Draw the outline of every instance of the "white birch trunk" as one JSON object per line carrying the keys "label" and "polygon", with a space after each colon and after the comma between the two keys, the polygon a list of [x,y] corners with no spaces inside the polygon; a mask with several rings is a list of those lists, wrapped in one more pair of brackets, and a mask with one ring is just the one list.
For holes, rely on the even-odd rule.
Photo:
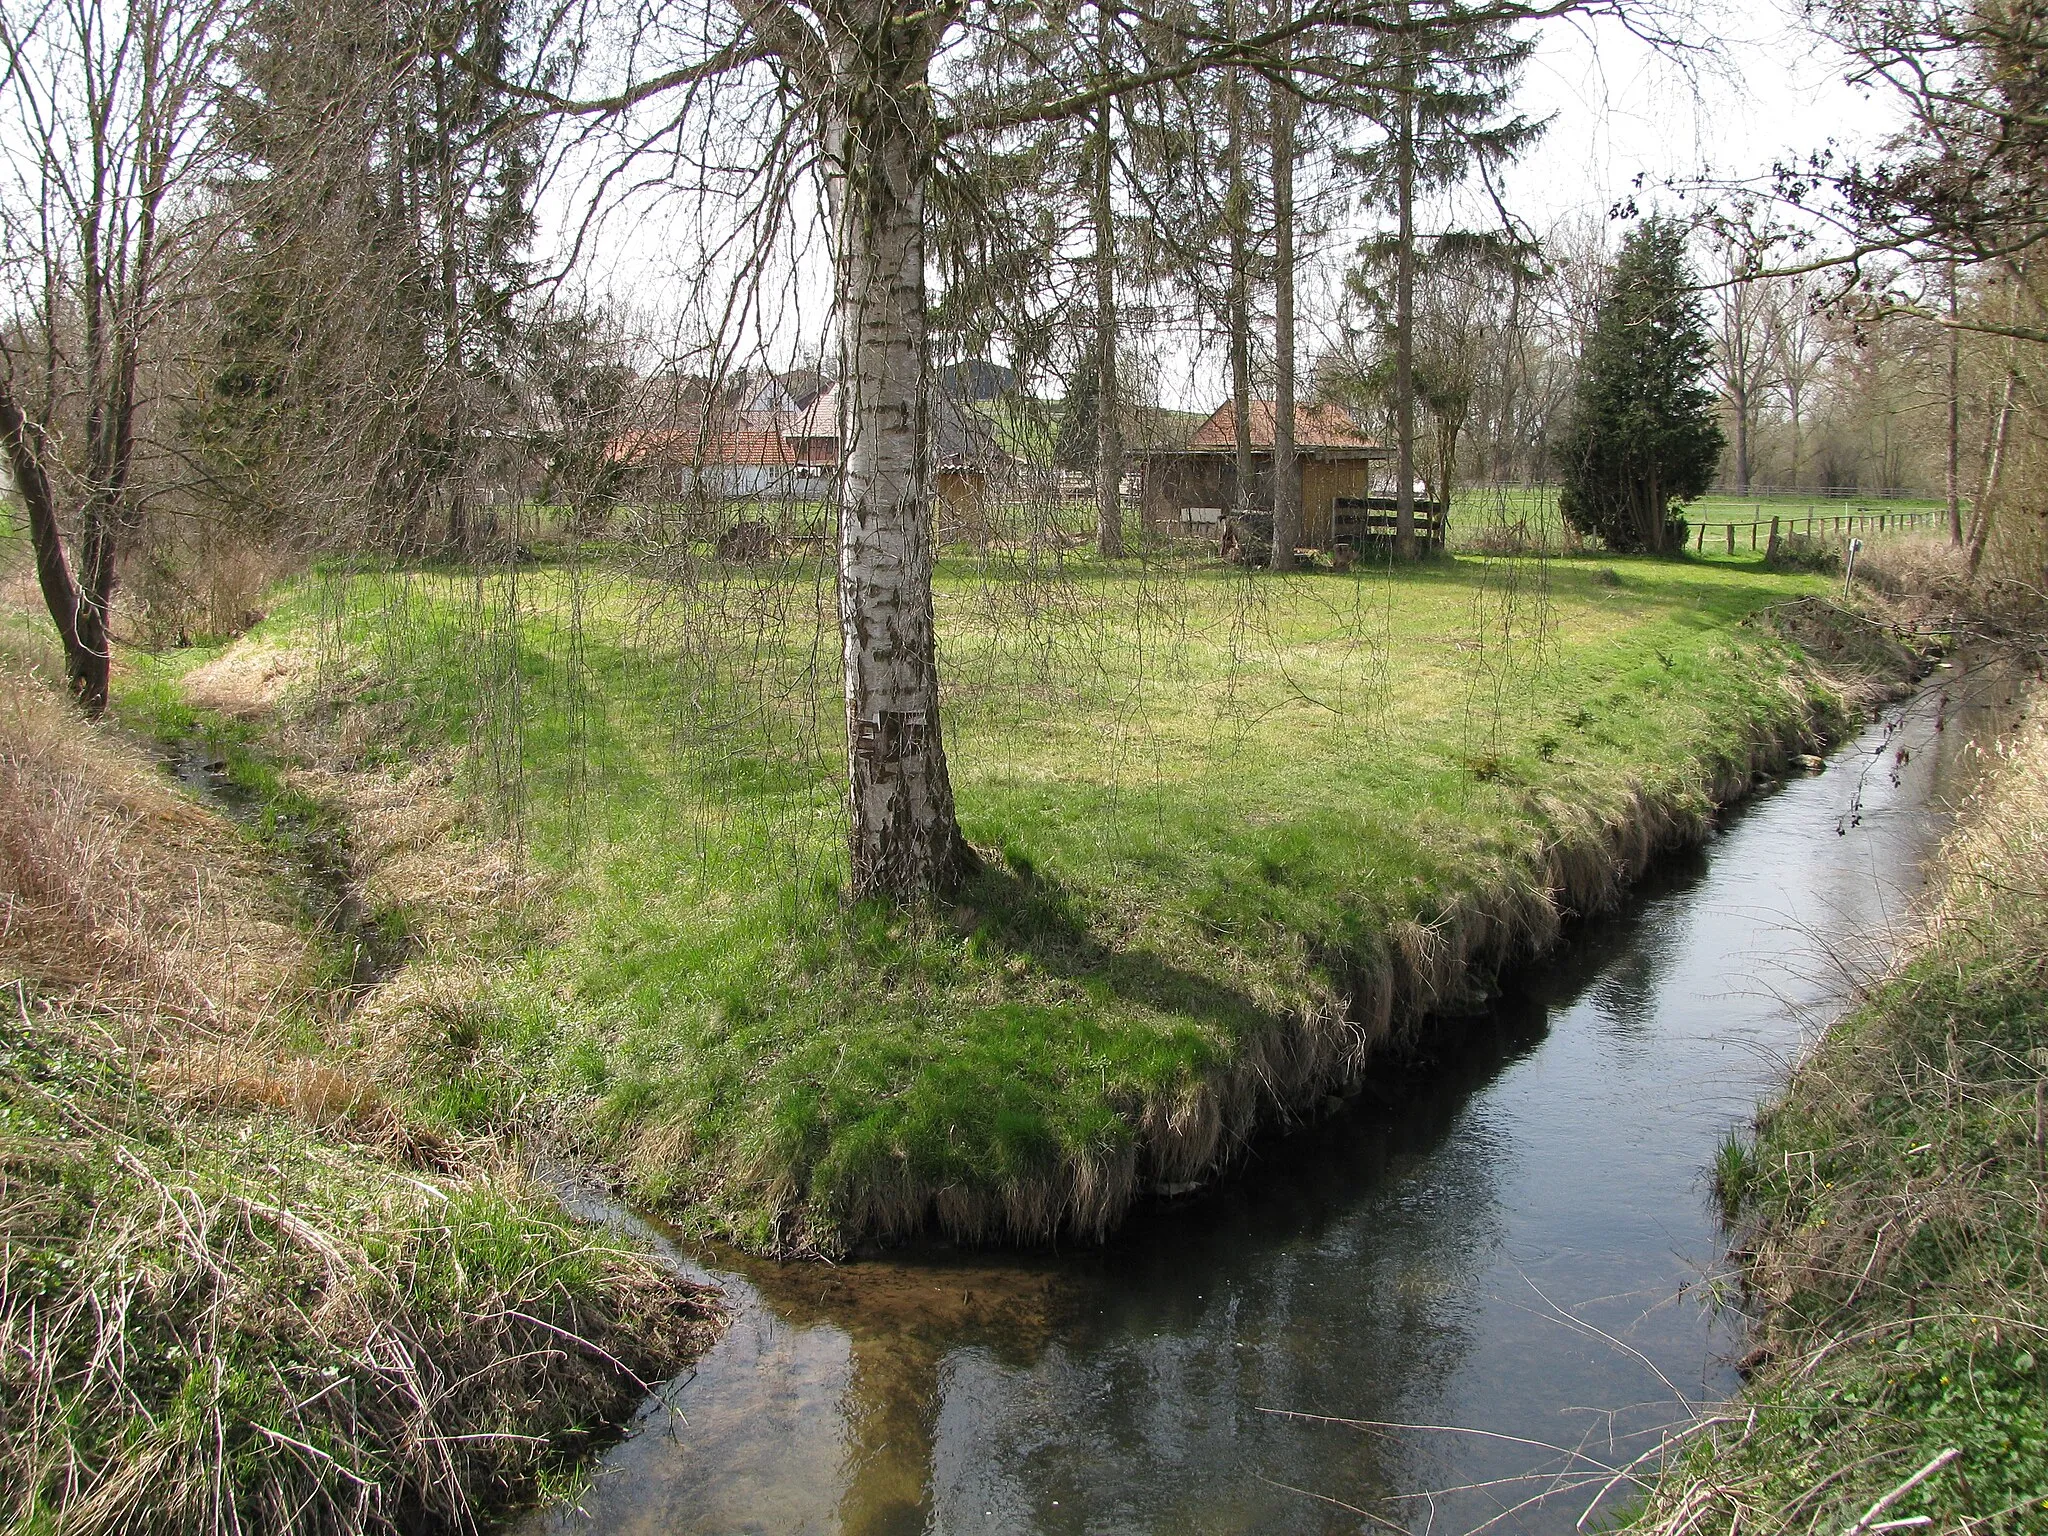
{"label": "white birch trunk", "polygon": [[909,26],[843,39],[833,48],[834,97],[830,126],[837,191],[836,304],[842,363],[838,594],[847,717],[849,836],[853,895],[903,899],[945,892],[973,860],[957,824],[941,734],[932,576],[923,201],[933,142],[925,80],[930,50]]}

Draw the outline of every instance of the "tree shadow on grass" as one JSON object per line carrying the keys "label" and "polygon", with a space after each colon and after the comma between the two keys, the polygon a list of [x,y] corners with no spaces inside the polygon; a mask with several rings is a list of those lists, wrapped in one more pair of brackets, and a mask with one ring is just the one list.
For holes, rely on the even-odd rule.
{"label": "tree shadow on grass", "polygon": [[988,860],[956,892],[948,914],[956,928],[979,934],[986,944],[1022,958],[1045,975],[1080,986],[1092,994],[1101,991],[1126,1004],[1176,1015],[1225,1031],[1233,1039],[1241,1039],[1273,1023],[1274,1015],[1245,991],[1194,968],[1175,963],[1148,947],[1121,948],[1105,942],[1091,925],[1074,893],[1065,884],[1029,866],[1014,868]]}

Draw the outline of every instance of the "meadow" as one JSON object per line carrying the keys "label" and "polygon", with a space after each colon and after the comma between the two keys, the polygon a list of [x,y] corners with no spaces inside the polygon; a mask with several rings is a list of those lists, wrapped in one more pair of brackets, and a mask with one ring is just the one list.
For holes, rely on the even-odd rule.
{"label": "meadow", "polygon": [[[1807,533],[1839,543],[1838,526],[1846,533],[1853,517],[1860,535],[1878,518],[1884,519],[1887,533],[1906,525],[1923,533],[1938,529],[1945,514],[1942,502],[1925,498],[1845,497],[1786,492],[1746,497],[1724,494],[1706,494],[1683,508],[1694,552],[1704,558],[1750,560],[1763,550],[1772,518],[1781,519],[1784,533]],[[1495,549],[1512,540],[1543,549],[1577,551],[1578,544],[1558,515],[1556,488],[1475,486],[1455,492],[1450,539],[1453,549]],[[1738,530],[1732,557],[1724,538],[1730,524]],[[1704,544],[1698,538],[1702,526],[1708,531]]]}
{"label": "meadow", "polygon": [[[236,647],[134,658],[120,706],[160,735],[264,733],[192,713],[240,669],[297,678],[270,746],[398,779],[447,762],[477,828],[507,834],[548,886],[545,918],[501,925],[479,959],[419,947],[411,971],[459,973],[463,997],[407,1033],[407,1112],[452,1136],[536,1129],[609,1168],[639,1200],[759,1251],[830,1251],[934,1228],[966,1240],[1033,1241],[1106,1232],[1138,1198],[1212,1177],[1259,1132],[1335,1105],[1375,1050],[1426,1048],[1425,1016],[1476,1002],[1500,968],[1550,943],[1571,912],[1607,903],[1660,847],[1703,833],[1714,807],[1838,719],[1839,702],[1761,610],[1815,596],[1825,581],[1747,563],[1477,559],[1277,578],[1195,563],[1107,565],[1058,551],[947,558],[937,581],[948,749],[964,828],[984,866],[950,901],[910,912],[845,899],[836,635],[829,572],[818,562],[529,563],[500,571],[331,567],[300,579]],[[384,920],[407,923],[401,892]]]}

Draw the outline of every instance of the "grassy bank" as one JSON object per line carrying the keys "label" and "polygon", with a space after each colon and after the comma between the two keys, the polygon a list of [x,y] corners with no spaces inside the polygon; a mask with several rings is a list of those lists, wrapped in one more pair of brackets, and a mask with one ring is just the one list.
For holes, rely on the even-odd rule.
{"label": "grassy bank", "polygon": [[944,909],[905,913],[844,901],[835,639],[828,574],[812,565],[644,570],[532,566],[486,578],[443,570],[310,577],[229,653],[187,653],[132,672],[126,708],[146,716],[190,707],[296,719],[291,748],[335,782],[367,775],[456,785],[506,823],[548,897],[545,928],[490,938],[482,966],[448,966],[429,942],[411,964],[415,1000],[368,1011],[361,1042],[414,1115],[458,1137],[539,1125],[693,1227],[770,1251],[827,1250],[933,1227],[973,1241],[1103,1233],[1144,1193],[1209,1177],[1262,1129],[1323,1111],[1377,1049],[1411,1043],[1421,1017],[1480,997],[1498,968],[1553,941],[1565,916],[1608,903],[1659,848],[1702,833],[1715,806],[1827,730],[1839,706],[1794,644],[1753,614],[1822,590],[1816,579],[1721,564],[1446,562],[1406,572],[1272,578],[1062,562],[1058,553],[946,567],[938,582],[949,745],[963,824],[988,866]]}
{"label": "grassy bank", "polygon": [[320,913],[315,881],[281,877],[277,860],[295,838],[338,834],[313,802],[240,757],[254,813],[247,833],[173,789],[153,761],[115,731],[87,729],[46,685],[11,667],[0,673],[0,1531],[460,1531],[572,1474],[581,1455],[702,1344],[711,1315],[703,1298],[645,1258],[560,1218],[550,1198],[489,1151],[419,1125],[332,1042],[354,997],[356,966]]}
{"label": "grassy bank", "polygon": [[2048,1183],[2043,1170],[2048,1056],[2048,723],[2037,715],[2007,751],[1939,862],[1951,878],[1917,955],[1835,1029],[1761,1119],[1753,1143],[1732,1142],[1721,1160],[1720,1188],[1738,1223],[1747,1280],[1763,1309],[1756,1371],[1740,1401],[1671,1465],[1635,1529],[1655,1533],[1927,1530],[2011,1534],[2048,1528]]}

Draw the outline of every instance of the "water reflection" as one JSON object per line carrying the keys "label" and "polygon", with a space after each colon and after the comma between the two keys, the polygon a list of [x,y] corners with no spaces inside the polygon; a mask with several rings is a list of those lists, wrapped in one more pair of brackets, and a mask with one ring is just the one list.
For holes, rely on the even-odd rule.
{"label": "water reflection", "polygon": [[1565,953],[1482,1015],[1443,1030],[1431,1060],[1380,1078],[1346,1113],[1257,1149],[1251,1168],[1201,1199],[1143,1214],[1107,1249],[1013,1259],[938,1252],[837,1268],[714,1263],[742,1308],[734,1327],[672,1396],[681,1417],[622,1444],[580,1511],[537,1523],[549,1529],[633,1532],[1329,1532],[1370,1528],[1569,1532],[1601,1483],[1670,1425],[1729,1389],[1741,1322],[1693,1299],[1721,1253],[1701,1174],[1724,1130],[1745,1117],[1801,1045],[1801,1022],[1839,993],[1842,946],[1899,919],[1987,713],[1959,693],[1942,717],[1934,694],[1893,733],[1869,732],[1825,776],[1789,783],[1733,821],[1705,850],[1668,861],[1622,916],[1582,927]]}

